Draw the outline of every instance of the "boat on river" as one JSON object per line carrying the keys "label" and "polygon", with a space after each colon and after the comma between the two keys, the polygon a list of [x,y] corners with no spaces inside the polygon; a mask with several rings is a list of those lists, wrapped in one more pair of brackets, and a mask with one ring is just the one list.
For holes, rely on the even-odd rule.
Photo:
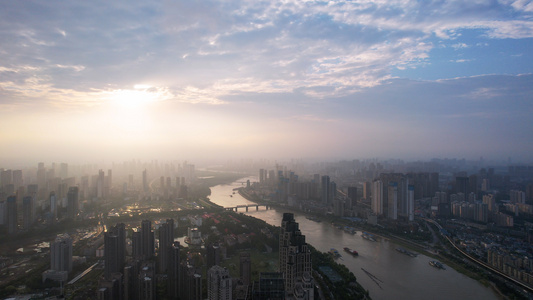
{"label": "boat on river", "polygon": [[356,229],[354,227],[346,226],[345,226],[343,230],[348,233],[352,234],[356,234]]}
{"label": "boat on river", "polygon": [[376,242],[376,240],[372,234],[365,232],[363,232],[362,235],[363,238],[370,241],[375,242]]}
{"label": "boat on river", "polygon": [[445,268],[443,264],[438,261],[429,261],[429,265],[430,265],[438,269],[446,270],[445,269]]}
{"label": "boat on river", "polygon": [[403,254],[407,255],[411,257],[417,257],[418,254],[415,253],[407,250],[403,248],[396,248],[396,252],[397,251]]}
{"label": "boat on river", "polygon": [[341,256],[341,255],[335,248],[331,248],[328,253],[334,257],[332,258],[340,258]]}
{"label": "boat on river", "polygon": [[354,255],[352,256],[357,256],[358,254],[359,253],[355,250],[351,249],[347,247],[344,247],[343,249],[350,254]]}

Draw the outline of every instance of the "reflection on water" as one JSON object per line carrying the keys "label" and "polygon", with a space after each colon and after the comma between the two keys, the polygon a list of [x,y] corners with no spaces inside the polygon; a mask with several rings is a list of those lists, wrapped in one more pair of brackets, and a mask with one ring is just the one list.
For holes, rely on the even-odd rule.
{"label": "reflection on water", "polygon": [[[359,256],[352,256],[342,251],[338,262],[347,266],[355,275],[363,287],[369,291],[372,299],[480,299],[489,300],[498,298],[493,291],[474,280],[448,267],[445,271],[432,267],[428,264],[431,258],[421,254],[416,257],[411,257],[395,250],[399,246],[388,240],[379,238],[374,242],[362,238],[360,230],[354,235],[338,229],[324,222],[320,223],[306,219],[304,215],[295,213],[295,219],[299,223],[302,233],[306,235],[306,241],[322,252],[326,252],[333,248],[341,250],[346,246],[359,252]],[[238,180],[235,184],[221,185],[211,188],[210,200],[217,204],[226,207],[254,203],[241,197],[238,193],[232,194],[233,188],[242,186],[241,182],[248,180],[257,180],[253,177]],[[275,210],[251,210],[247,213],[243,210],[245,214],[264,220],[270,224],[280,226],[283,212]]]}

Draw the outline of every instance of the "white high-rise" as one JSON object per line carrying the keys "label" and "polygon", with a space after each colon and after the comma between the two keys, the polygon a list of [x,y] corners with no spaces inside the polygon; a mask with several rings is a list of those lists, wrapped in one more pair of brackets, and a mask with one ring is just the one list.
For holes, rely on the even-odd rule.
{"label": "white high-rise", "polygon": [[57,271],[65,271],[69,272],[72,271],[72,239],[66,234],[56,236],[55,241],[51,243],[50,249],[51,265],[51,269]]}

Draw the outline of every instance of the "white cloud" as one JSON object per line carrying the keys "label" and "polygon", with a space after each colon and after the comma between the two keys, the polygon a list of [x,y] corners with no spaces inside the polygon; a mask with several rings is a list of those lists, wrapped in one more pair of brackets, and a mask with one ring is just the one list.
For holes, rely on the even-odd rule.
{"label": "white cloud", "polygon": [[[111,4],[103,15],[99,13],[103,8],[95,4],[64,5],[65,15],[49,8],[49,15],[36,14],[36,18],[4,21],[2,40],[16,40],[0,45],[0,53],[7,53],[6,62],[0,72],[18,72],[19,79],[6,74],[0,80],[4,86],[20,90],[29,88],[27,78],[33,76],[41,77],[39,89],[70,90],[105,90],[110,83],[121,89],[144,80],[158,82],[175,92],[179,101],[221,104],[225,96],[241,93],[291,93],[298,91],[316,98],[339,97],[381,84],[391,78],[391,69],[407,70],[427,65],[431,62],[431,51],[436,47],[432,38],[458,39],[463,37],[462,30],[480,30],[489,38],[520,38],[533,36],[533,23],[528,19],[531,3],[526,1],[504,1],[496,4],[483,1],[450,1],[442,2],[420,1],[349,1],[317,2],[312,1],[224,2],[217,1],[173,3],[169,2],[149,4],[147,9],[134,5]],[[23,73],[16,67],[24,64],[35,68],[35,74]],[[465,42],[457,42],[450,47],[462,49],[470,46]],[[513,8],[518,15],[512,18],[505,12]],[[452,62],[467,62],[467,59],[448,60]],[[53,8],[58,3],[50,2],[46,6]],[[84,18],[77,18],[82,8]],[[14,11],[18,5],[12,4]]]}
{"label": "white cloud", "polygon": [[450,46],[456,50],[460,49],[469,48],[470,46],[464,43],[456,43],[458,44],[453,44]]}

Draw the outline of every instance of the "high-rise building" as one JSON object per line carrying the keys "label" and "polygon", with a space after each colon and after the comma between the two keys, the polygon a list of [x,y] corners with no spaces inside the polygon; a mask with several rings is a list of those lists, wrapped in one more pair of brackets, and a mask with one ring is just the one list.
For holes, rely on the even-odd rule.
{"label": "high-rise building", "polygon": [[415,189],[413,185],[408,185],[407,204],[407,210],[405,213],[407,216],[408,221],[412,222],[413,220],[414,222],[414,191]]}
{"label": "high-rise building", "polygon": [[61,163],[60,166],[60,172],[59,176],[64,179],[68,177],[68,164],[66,163]]}
{"label": "high-rise building", "polygon": [[34,198],[31,196],[25,196],[23,199],[23,211],[22,209],[23,215],[23,225],[25,230],[28,230],[32,225],[34,221]]}
{"label": "high-rise building", "polygon": [[105,184],[105,173],[104,171],[100,169],[98,173],[97,181],[96,185],[96,194],[97,198],[101,199],[105,197],[106,196],[104,192]]}
{"label": "high-rise building", "polygon": [[2,226],[6,224],[7,208],[7,203],[4,201],[0,201],[0,226]]}
{"label": "high-rise building", "polygon": [[56,271],[64,271],[68,272],[72,271],[72,239],[66,234],[56,236],[55,241],[51,243],[50,248],[50,253],[51,265],[50,269]]}
{"label": "high-rise building", "polygon": [[141,259],[143,255],[142,248],[142,235],[140,231],[134,231],[132,234],[132,256],[137,259]]}
{"label": "high-rise building", "polygon": [[23,186],[23,181],[22,170],[13,170],[12,174],[13,184],[16,191],[19,187]]}
{"label": "high-rise building", "polygon": [[483,196],[483,203],[487,205],[488,207],[488,211],[491,213],[498,213],[498,209],[496,205],[495,198],[493,194],[488,194]]}
{"label": "high-rise building", "polygon": [[156,299],[157,285],[157,280],[156,276],[153,262],[144,262],[141,268],[140,273],[138,279],[139,295],[138,299],[149,300]]}
{"label": "high-rise building", "polygon": [[384,211],[383,210],[383,183],[380,179],[373,181],[372,186],[372,197],[371,208],[374,213],[379,216],[379,215],[383,215]]}
{"label": "high-rise building", "polygon": [[279,269],[283,276],[287,298],[294,298],[297,291],[303,291],[304,297],[300,293],[298,298],[310,300],[314,299],[314,285],[312,275],[310,252],[304,236],[299,229],[299,224],[295,222],[293,213],[284,213],[281,226],[279,253]]}
{"label": "high-rise building", "polygon": [[192,266],[188,264],[180,264],[180,282],[179,289],[180,299],[189,300],[202,300],[202,280],[201,271]]}
{"label": "high-rise building", "polygon": [[167,219],[165,223],[162,223],[159,229],[159,244],[158,257],[159,269],[160,273],[167,273],[169,265],[170,248],[173,244],[174,240],[174,219]]}
{"label": "high-rise building", "polygon": [[330,177],[326,175],[325,175],[321,177],[321,201],[323,204],[327,204],[332,200],[328,197],[330,197]]}
{"label": "high-rise building", "polygon": [[40,162],[39,164],[38,162],[37,177],[37,185],[42,188],[46,186],[46,170],[44,166],[44,163]]}
{"label": "high-rise building", "polygon": [[240,254],[240,262],[239,266],[240,272],[240,277],[244,285],[250,285],[251,283],[251,259],[250,252],[243,252],[241,253]]}
{"label": "high-rise building", "polygon": [[125,259],[126,235],[125,224],[120,223],[113,227],[110,227],[104,235],[104,240],[105,246],[104,250],[105,264],[105,278],[110,281],[113,273],[122,272],[124,267]]}
{"label": "high-rise building", "polygon": [[67,195],[67,213],[68,217],[74,219],[77,215],[79,212],[79,197],[78,188],[79,187],[75,186],[73,187],[69,187]]}
{"label": "high-rise building", "polygon": [[9,169],[6,170],[2,169],[0,173],[0,176],[1,188],[5,187],[6,185],[13,184],[13,171]]}
{"label": "high-rise building", "polygon": [[[334,199],[333,197],[333,212],[335,216],[343,217],[345,213],[345,207],[346,205],[345,200],[339,197],[335,197]],[[348,198],[347,200],[351,202],[351,199]]]}
{"label": "high-rise building", "polygon": [[54,221],[57,219],[58,205],[57,198],[55,194],[55,192],[51,192],[49,198],[50,204],[49,202],[50,208],[50,212]]}
{"label": "high-rise building", "polygon": [[147,174],[147,170],[145,169],[142,173],[142,180],[143,188],[143,192],[147,193],[149,190]]}
{"label": "high-rise building", "polygon": [[220,265],[221,251],[220,247],[218,243],[213,243],[215,244],[210,244],[206,247],[207,253],[207,269],[209,269],[215,265]]}
{"label": "high-rise building", "polygon": [[387,195],[388,195],[387,204],[387,217],[390,219],[396,220],[398,215],[398,183],[396,182],[389,182],[388,190]]}
{"label": "high-rise building", "polygon": [[216,265],[207,270],[207,293],[208,299],[213,300],[232,300],[232,280],[227,269]]}
{"label": "high-rise building", "polygon": [[17,233],[18,229],[18,224],[17,203],[17,196],[13,195],[7,198],[7,215],[6,222],[8,230],[8,234],[13,234]]}
{"label": "high-rise building", "polygon": [[177,299],[179,296],[179,290],[178,290],[180,279],[180,242],[175,242],[170,246],[169,257],[169,262],[167,271],[168,281],[168,294],[171,299]]}
{"label": "high-rise building", "polygon": [[[3,188],[4,194],[9,195],[14,194],[16,191],[14,187],[14,184],[7,184],[3,186]],[[17,195],[20,197],[21,197],[25,194],[23,193],[18,193]]]}
{"label": "high-rise building", "polygon": [[468,183],[469,184],[468,191],[469,193],[473,193],[477,195],[478,191],[478,178],[476,174],[474,174],[467,177],[469,178]]}
{"label": "high-rise building", "polygon": [[533,183],[527,184],[525,193],[526,195],[526,203],[531,205],[532,203],[533,205]]}
{"label": "high-rise building", "polygon": [[433,195],[438,191],[440,190],[439,183],[439,174],[438,172],[434,172],[430,174],[430,184],[429,195]]}
{"label": "high-rise building", "polygon": [[[373,182],[372,195],[372,210],[377,215],[383,215],[388,218],[395,220],[399,217],[409,220],[414,217],[414,194],[415,190],[414,186],[409,185],[409,179],[404,174],[396,173],[383,173]],[[408,188],[412,186],[411,190]]]}
{"label": "high-rise building", "polygon": [[264,172],[267,170],[263,169],[260,169],[259,172],[259,182],[260,184],[264,184],[266,179],[265,177],[266,173]]}
{"label": "high-rise building", "polygon": [[97,296],[98,300],[117,300],[130,299],[128,298],[124,298],[124,276],[120,273],[113,273],[109,279],[104,279],[99,282],[99,286],[97,292]]}
{"label": "high-rise building", "polygon": [[132,260],[124,267],[123,272],[123,298],[126,299],[138,300],[139,293],[138,292],[138,276],[140,268],[140,260]]}
{"label": "high-rise building", "polygon": [[363,197],[365,200],[369,200],[371,196],[372,183],[367,181],[368,182],[364,182],[363,187]]}
{"label": "high-rise building", "polygon": [[457,176],[456,178],[455,185],[455,189],[456,193],[462,193],[466,195],[468,195],[470,191],[470,184],[469,177],[463,176]]}
{"label": "high-rise building", "polygon": [[347,189],[348,195],[347,193],[348,199],[349,197],[351,201],[350,202],[349,209],[351,209],[356,203],[357,205],[358,199],[358,192],[357,187],[348,187],[348,191]]}
{"label": "high-rise building", "polygon": [[154,233],[152,230],[151,225],[151,221],[149,220],[143,220],[141,223],[141,246],[142,256],[145,258],[150,258],[154,256],[155,248],[155,242]]}
{"label": "high-rise building", "polygon": [[283,274],[276,272],[261,272],[259,281],[257,285],[254,284],[253,299],[257,300],[286,299],[286,294]]}
{"label": "high-rise building", "polygon": [[511,190],[510,193],[510,201],[513,203],[520,203],[525,204],[526,202],[526,193],[522,191],[518,190]]}

